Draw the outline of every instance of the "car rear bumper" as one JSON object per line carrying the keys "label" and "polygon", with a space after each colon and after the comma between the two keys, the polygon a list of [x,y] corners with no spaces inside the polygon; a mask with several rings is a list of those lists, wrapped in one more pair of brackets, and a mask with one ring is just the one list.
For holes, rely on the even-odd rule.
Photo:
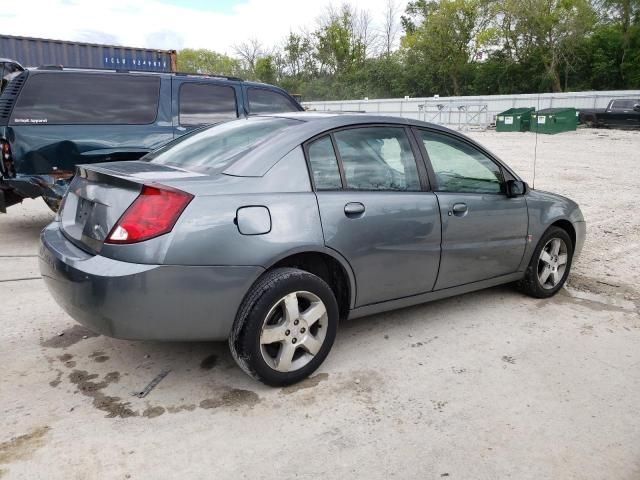
{"label": "car rear bumper", "polygon": [[40,270],[49,290],[58,304],[78,322],[99,333],[116,338],[147,340],[225,340],[230,333],[237,310],[246,292],[264,270],[257,266],[198,266],[148,265],[123,262],[84,252],[64,237],[55,221],[42,231],[39,258]]}

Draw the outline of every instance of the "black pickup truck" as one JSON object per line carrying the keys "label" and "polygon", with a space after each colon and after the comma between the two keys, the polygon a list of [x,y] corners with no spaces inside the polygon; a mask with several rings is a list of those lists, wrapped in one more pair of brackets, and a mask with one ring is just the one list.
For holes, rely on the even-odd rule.
{"label": "black pickup truck", "polygon": [[623,129],[640,128],[640,98],[632,99],[615,99],[610,101],[606,109],[581,109],[579,112],[579,122],[590,127],[603,128],[619,128]]}

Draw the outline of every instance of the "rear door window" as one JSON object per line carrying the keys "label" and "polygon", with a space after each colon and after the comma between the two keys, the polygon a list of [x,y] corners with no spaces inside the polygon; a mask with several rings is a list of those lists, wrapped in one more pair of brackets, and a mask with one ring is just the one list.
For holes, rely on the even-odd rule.
{"label": "rear door window", "polygon": [[343,166],[347,189],[366,190],[417,191],[421,189],[416,162],[408,139],[404,129],[399,127],[367,127],[348,129],[336,132],[334,136]]}
{"label": "rear door window", "polygon": [[149,124],[154,122],[157,114],[160,84],[160,78],[156,76],[117,74],[51,73],[30,74],[16,103],[11,120],[11,124],[53,124],[57,125],[74,124]]}
{"label": "rear door window", "polygon": [[270,113],[292,112],[300,110],[292,100],[282,93],[271,90],[255,88],[249,88],[248,93],[249,111],[251,114]]}
{"label": "rear door window", "polygon": [[235,89],[230,86],[200,83],[183,83],[180,88],[179,99],[179,121],[181,125],[198,125],[219,123],[226,120],[237,118],[237,111]]}
{"label": "rear door window", "polygon": [[308,156],[312,171],[315,188],[318,190],[330,190],[342,188],[342,184],[338,165],[332,142],[330,136],[326,136],[312,142],[308,148]]}

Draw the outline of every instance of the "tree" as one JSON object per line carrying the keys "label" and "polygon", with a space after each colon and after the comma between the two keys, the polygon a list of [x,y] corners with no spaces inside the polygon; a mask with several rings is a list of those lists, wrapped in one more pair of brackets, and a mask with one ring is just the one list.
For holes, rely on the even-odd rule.
{"label": "tree", "polygon": [[262,82],[271,84],[276,83],[277,75],[276,68],[274,64],[274,55],[269,55],[257,59],[255,63],[255,74],[257,79]]}
{"label": "tree", "polygon": [[382,32],[383,50],[383,54],[389,57],[394,49],[398,36],[400,28],[398,20],[399,7],[395,0],[387,0],[385,7],[383,28]]}
{"label": "tree", "polygon": [[347,73],[352,69],[363,65],[367,50],[371,46],[372,38],[370,26],[371,18],[369,14],[363,11],[359,11],[347,4],[343,4],[342,8],[337,11],[330,7],[327,11],[325,16],[319,19],[320,28],[314,33],[317,44],[316,57],[318,61],[320,70],[331,74],[340,75]]}
{"label": "tree", "polygon": [[527,57],[538,57],[542,63],[553,92],[562,92],[561,69],[568,71],[574,67],[577,58],[576,54],[584,37],[591,33],[595,24],[595,14],[592,6],[588,0],[507,0],[501,2],[502,30],[506,46],[514,55],[515,60],[519,61]]}
{"label": "tree", "polygon": [[228,56],[210,50],[202,49],[183,49],[178,52],[177,57],[177,67],[178,71],[189,73],[195,73],[215,75],[213,74],[232,76],[236,76],[240,74],[241,67],[239,61]]}
{"label": "tree", "polygon": [[237,44],[232,47],[235,54],[240,57],[241,60],[244,64],[245,69],[252,74],[255,74],[255,64],[258,58],[264,55],[264,48],[260,41],[255,38],[251,38],[248,41]]}
{"label": "tree", "polygon": [[487,34],[494,18],[491,0],[442,0],[438,2],[422,0],[417,0],[408,4],[406,15],[401,18],[406,32],[401,44],[407,51],[408,62],[426,67],[425,76],[431,80],[435,89],[440,92],[461,95],[465,89],[463,83],[469,72],[471,62],[477,58],[486,41],[491,36]]}
{"label": "tree", "polygon": [[311,35],[305,32],[297,33],[290,32],[284,43],[282,50],[282,55],[286,72],[290,75],[297,78],[304,76],[309,76],[316,73],[316,68],[314,56],[315,54],[315,47],[313,43],[313,39]]}
{"label": "tree", "polygon": [[234,58],[207,50],[181,50],[178,55],[178,69],[193,72],[241,76],[279,85],[291,92],[302,94],[306,100],[333,99],[444,95],[509,94],[578,89],[640,89],[640,0],[410,0],[399,20],[398,0],[388,0],[377,22],[369,11],[359,9],[348,3],[326,9],[311,30],[292,31],[276,46],[264,46],[254,38],[234,46]]}
{"label": "tree", "polygon": [[604,23],[615,26],[621,35],[619,43],[620,47],[620,55],[617,68],[624,83],[627,69],[635,70],[637,66],[637,57],[630,52],[634,42],[640,33],[639,29],[640,17],[640,0],[602,0],[600,3],[601,10],[605,12]]}

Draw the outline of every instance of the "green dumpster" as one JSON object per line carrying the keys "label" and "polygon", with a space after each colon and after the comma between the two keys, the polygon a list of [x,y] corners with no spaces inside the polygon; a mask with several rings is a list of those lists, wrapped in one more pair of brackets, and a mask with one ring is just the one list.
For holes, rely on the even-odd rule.
{"label": "green dumpster", "polygon": [[550,108],[541,110],[532,114],[531,125],[531,131],[535,131],[546,134],[553,134],[570,131],[575,131],[577,127],[578,114],[575,108]]}
{"label": "green dumpster", "polygon": [[512,108],[499,114],[496,118],[496,132],[519,132],[528,131],[530,128],[531,115],[535,112],[535,108],[532,107],[528,108]]}

